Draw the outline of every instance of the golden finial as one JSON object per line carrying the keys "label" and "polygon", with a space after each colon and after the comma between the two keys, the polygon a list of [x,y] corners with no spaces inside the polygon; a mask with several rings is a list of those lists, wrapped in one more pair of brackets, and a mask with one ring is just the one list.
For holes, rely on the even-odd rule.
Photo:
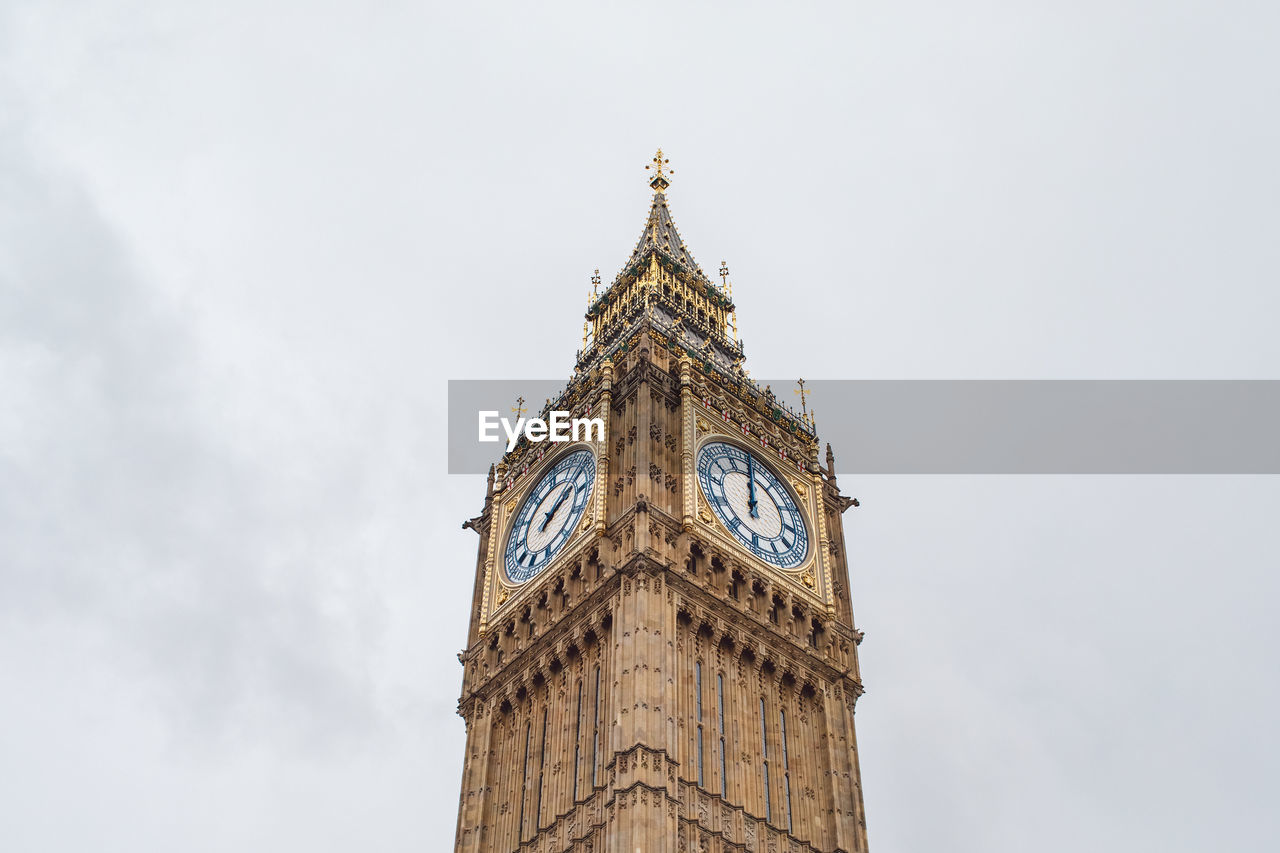
{"label": "golden finial", "polygon": [[722,279],[722,288],[730,302],[730,311],[728,317],[728,321],[733,341],[736,345],[740,346],[736,324],[736,308],[732,307],[732,282],[728,279],[729,271],[726,262],[722,260],[719,271],[719,274]]}
{"label": "golden finial", "polygon": [[810,389],[805,388],[805,380],[801,378],[797,380],[798,387],[794,392],[800,395],[802,410],[802,419],[807,421],[808,417],[807,402],[807,395],[811,393]]}
{"label": "golden finial", "polygon": [[666,168],[669,160],[665,158],[660,147],[649,165],[644,168],[647,170],[653,169],[654,174],[649,183],[652,188],[657,192],[661,192],[669,186],[670,182],[666,176],[674,173],[674,170]]}
{"label": "golden finial", "polygon": [[[599,295],[599,287],[601,280],[599,269],[595,269],[591,278],[592,287],[588,294],[587,300],[588,318],[590,317],[592,307],[598,299]],[[583,339],[583,351],[586,351],[588,336],[588,322],[584,322]]]}
{"label": "golden finial", "polygon": [[527,409],[524,406],[525,400],[522,396],[518,396],[516,403],[516,406],[510,410],[517,415],[517,418],[521,418]]}
{"label": "golden finial", "polygon": [[729,315],[730,330],[732,335],[732,339],[736,347],[741,348],[742,344],[737,327],[736,316],[736,308],[734,308]]}

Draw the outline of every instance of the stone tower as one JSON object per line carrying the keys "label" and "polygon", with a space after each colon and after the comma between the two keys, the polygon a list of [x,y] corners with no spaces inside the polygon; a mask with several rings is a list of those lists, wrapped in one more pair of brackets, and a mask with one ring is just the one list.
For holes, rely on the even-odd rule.
{"label": "stone tower", "polygon": [[829,445],[822,465],[813,423],[747,377],[724,265],[719,287],[698,266],[676,230],[665,195],[670,174],[660,150],[652,166],[653,199],[639,243],[609,288],[592,295],[586,316],[590,329],[570,384],[550,408],[605,421],[604,441],[520,443],[491,471],[482,514],[466,524],[481,535],[459,710],[468,732],[455,845],[458,853],[660,853],[730,851],[865,851],[867,846],[854,719],[855,700],[862,693],[841,515],[855,500],[840,495]]}

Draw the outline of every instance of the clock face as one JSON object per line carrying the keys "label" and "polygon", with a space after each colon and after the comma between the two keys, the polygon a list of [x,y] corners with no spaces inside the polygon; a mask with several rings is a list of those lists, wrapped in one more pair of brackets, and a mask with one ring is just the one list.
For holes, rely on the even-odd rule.
{"label": "clock face", "polygon": [[505,554],[505,571],[509,580],[521,584],[541,572],[568,541],[584,512],[594,484],[596,467],[595,457],[591,451],[583,449],[568,453],[546,472],[526,498],[514,520],[507,542]]}
{"label": "clock face", "polygon": [[697,474],[701,488],[709,506],[729,531],[758,558],[785,569],[797,568],[808,557],[808,535],[803,516],[790,493],[773,473],[751,454],[735,445],[715,441],[703,446],[698,455]]}

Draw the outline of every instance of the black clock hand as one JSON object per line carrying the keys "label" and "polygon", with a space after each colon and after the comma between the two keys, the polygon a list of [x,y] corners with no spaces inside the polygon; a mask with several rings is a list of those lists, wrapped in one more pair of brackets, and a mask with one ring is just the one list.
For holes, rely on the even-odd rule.
{"label": "black clock hand", "polygon": [[753,457],[748,454],[749,499],[748,504],[749,513],[752,518],[758,518],[758,502],[756,496],[756,490],[754,476],[754,468]]}
{"label": "black clock hand", "polygon": [[543,521],[539,528],[539,532],[543,531],[555,513],[572,492],[572,488],[567,488],[562,493],[560,497],[549,511],[545,513]]}

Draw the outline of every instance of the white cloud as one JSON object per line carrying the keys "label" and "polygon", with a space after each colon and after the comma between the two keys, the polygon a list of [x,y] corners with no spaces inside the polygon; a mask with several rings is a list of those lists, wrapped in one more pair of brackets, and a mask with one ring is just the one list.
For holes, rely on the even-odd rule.
{"label": "white cloud", "polygon": [[[1276,120],[1269,102],[1275,10],[1258,3],[1075,4],[1068,10],[949,5],[722,9],[714,4],[563,10],[522,6],[84,3],[8,5],[0,17],[0,480],[0,802],[0,834],[17,850],[445,849],[451,844],[462,746],[455,704],[476,538],[457,529],[482,498],[480,478],[447,478],[440,418],[447,378],[567,375],[592,268],[609,278],[631,249],[647,205],[642,166],[661,143],[677,168],[671,199],[683,235],[704,267],[729,260],[753,373],[840,377],[1273,377],[1277,367]],[[1268,479],[874,479],[844,484],[864,502],[848,519],[869,692],[858,707],[871,839],[878,849],[1039,850],[1274,846],[1276,739],[1257,714],[1275,701],[1274,631],[1264,617],[1276,493]]]}

